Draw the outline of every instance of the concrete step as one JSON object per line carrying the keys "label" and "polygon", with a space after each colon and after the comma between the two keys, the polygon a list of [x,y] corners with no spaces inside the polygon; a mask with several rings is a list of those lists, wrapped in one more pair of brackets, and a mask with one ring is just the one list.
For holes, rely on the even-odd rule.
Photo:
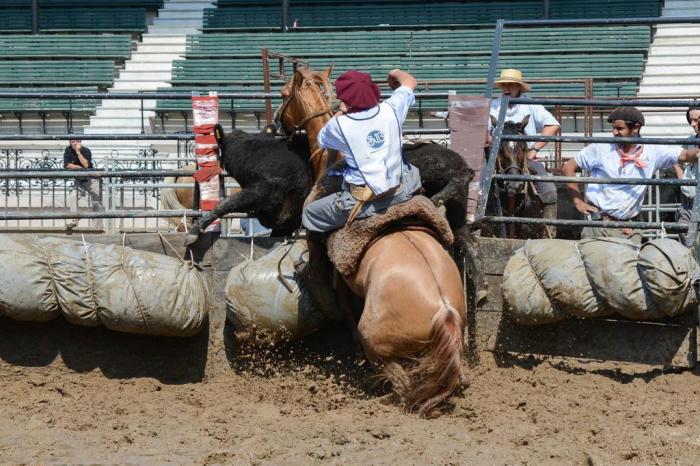
{"label": "concrete step", "polygon": [[700,31],[700,25],[696,24],[674,24],[672,25],[661,25],[657,26],[654,43],[660,38],[677,37],[687,37],[696,36]]}
{"label": "concrete step", "polygon": [[172,60],[183,59],[185,54],[184,52],[180,53],[160,54],[143,54],[133,55],[129,62],[140,62],[144,63],[163,62],[172,62]]}
{"label": "concrete step", "polygon": [[685,8],[664,8],[662,15],[665,17],[693,17],[698,15],[696,13],[689,11]]}
{"label": "concrete step", "polygon": [[[97,127],[85,127],[84,134],[140,134],[141,130],[141,127],[127,127],[119,128]],[[149,124],[146,124],[145,128],[147,133],[151,133]]]}
{"label": "concrete step", "polygon": [[[655,42],[653,47],[650,50],[648,61],[654,59],[659,58],[683,56],[696,56],[700,55],[700,45],[695,46],[689,45],[688,46],[678,45],[676,40],[675,43],[663,44],[658,44]],[[695,62],[700,65],[700,61]]]}
{"label": "concrete step", "polygon": [[682,85],[678,86],[674,85],[665,84],[663,85],[646,85],[642,88],[640,88],[638,95],[639,99],[645,96],[683,97],[686,98],[694,98],[694,96],[700,95],[700,84],[691,86],[689,85]]}
{"label": "concrete step", "polygon": [[669,80],[667,76],[648,75],[643,78],[642,83],[643,86],[650,85],[667,85],[671,84],[676,85],[692,85],[694,84],[700,86],[700,82],[697,75],[683,75],[675,76],[672,83],[669,83]]}
{"label": "concrete step", "polygon": [[160,87],[169,87],[171,83],[163,81],[155,81],[146,83],[138,81],[136,82],[126,81],[124,82],[118,81],[114,83],[113,89],[116,90],[127,91],[150,90],[155,90]]}
{"label": "concrete step", "polygon": [[700,0],[665,0],[665,7],[674,8],[699,9],[700,9]]}
{"label": "concrete step", "polygon": [[[140,127],[140,122],[139,118],[99,118],[91,117],[90,119],[91,123],[90,126],[95,128],[100,127],[110,127],[110,126],[123,128],[124,127]],[[146,114],[144,117],[144,122],[146,122],[146,126],[149,126],[148,120],[155,115],[153,112],[146,112],[151,114],[150,115]]]}
{"label": "concrete step", "polygon": [[185,44],[152,44],[143,44],[138,46],[137,50],[132,53],[132,55],[149,54],[162,54],[171,55],[175,53],[184,53],[186,49]]}
{"label": "concrete step", "polygon": [[183,27],[179,26],[175,27],[170,25],[166,25],[160,26],[154,25],[148,26],[148,34],[154,33],[155,34],[172,34],[176,33],[187,34],[197,34],[201,33],[201,28],[202,26],[201,21],[198,27]]}
{"label": "concrete step", "polygon": [[189,18],[179,18],[167,19],[155,18],[152,27],[162,26],[177,27],[185,27],[183,28],[192,27],[194,28],[202,26],[202,19],[193,18],[187,17]]}
{"label": "concrete step", "polygon": [[193,10],[189,9],[179,9],[175,10],[160,10],[158,17],[158,20],[164,21],[177,20],[177,21],[189,19],[201,21],[203,16],[203,12],[202,9]]}
{"label": "concrete step", "polygon": [[171,71],[172,67],[171,61],[153,62],[145,62],[127,62],[125,66],[124,71],[136,72],[149,72],[151,71],[156,72]]}
{"label": "concrete step", "polygon": [[186,45],[186,35],[182,34],[144,34],[142,42],[138,45],[145,44],[157,43],[162,44],[179,44]]}
{"label": "concrete step", "polygon": [[[138,119],[141,114],[140,110],[136,109],[131,109],[117,108],[113,109],[97,108],[95,114],[91,118],[91,120],[95,119],[114,118],[134,118]],[[147,113],[147,110],[144,110],[144,113]]]}
{"label": "concrete step", "polygon": [[[141,104],[140,100],[124,99],[106,99],[101,102],[100,108],[105,109],[124,109],[128,110],[135,109],[140,109]],[[154,108],[156,104],[156,100],[148,99],[143,101],[144,108]]]}
{"label": "concrete step", "polygon": [[700,66],[689,64],[678,64],[674,65],[668,64],[662,65],[648,65],[644,71],[643,76],[668,76],[691,75],[697,75],[700,70]]}
{"label": "concrete step", "polygon": [[139,81],[139,82],[162,81],[169,81],[172,77],[172,73],[168,70],[169,71],[153,72],[149,71],[145,72],[137,71],[122,71],[119,75],[118,82]]}
{"label": "concrete step", "polygon": [[215,4],[209,1],[201,2],[193,2],[166,2],[163,7],[159,10],[159,14],[161,14],[165,11],[190,11],[197,10],[201,13],[204,8],[214,8]]}

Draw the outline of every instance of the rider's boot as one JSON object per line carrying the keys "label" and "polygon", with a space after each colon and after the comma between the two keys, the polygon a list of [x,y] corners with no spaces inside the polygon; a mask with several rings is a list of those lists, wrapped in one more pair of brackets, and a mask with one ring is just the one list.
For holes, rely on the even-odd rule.
{"label": "rider's boot", "polygon": [[315,302],[323,314],[331,320],[341,320],[345,317],[338,308],[336,301],[336,295],[333,280],[333,266],[328,257],[326,247],[325,235],[323,233],[311,232],[307,232],[307,242],[309,254],[308,262],[299,262],[294,265],[297,273],[313,297]]}

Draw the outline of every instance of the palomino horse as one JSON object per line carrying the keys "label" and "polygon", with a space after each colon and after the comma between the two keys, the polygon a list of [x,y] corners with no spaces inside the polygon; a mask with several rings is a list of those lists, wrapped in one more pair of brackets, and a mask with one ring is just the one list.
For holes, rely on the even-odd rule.
{"label": "palomino horse", "polygon": [[306,67],[298,68],[292,79],[285,84],[281,91],[283,102],[276,112],[275,121],[281,123],[285,134],[290,138],[303,129],[308,137],[308,143],[311,153],[310,161],[315,183],[324,174],[327,167],[335,161],[335,154],[330,151],[320,148],[317,141],[317,136],[321,129],[333,116],[332,103],[334,98],[333,89],[330,79],[333,66],[329,66],[325,71],[315,71]]}
{"label": "palomino horse", "polygon": [[[448,398],[466,379],[462,369],[463,333],[466,320],[466,309],[464,291],[457,266],[445,249],[432,235],[421,231],[399,230],[380,237],[367,248],[355,273],[345,279],[353,292],[363,299],[364,304],[358,326],[359,338],[367,356],[383,373],[403,400],[406,410],[425,416]],[[323,95],[319,90],[330,89],[330,69],[322,73],[301,68],[285,88],[285,100],[277,114],[286,131],[304,126],[310,141],[316,141],[316,134],[329,118],[330,92]],[[313,177],[316,181],[322,177],[328,164],[327,155],[312,161]]]}
{"label": "palomino horse", "polygon": [[[509,180],[493,184],[496,191],[495,195],[499,196],[504,215],[535,218],[556,218],[556,204],[546,205],[541,202],[534,183],[527,181],[517,181]],[[530,174],[527,164],[527,143],[523,141],[502,141],[498,153],[496,163],[496,173],[515,175],[526,175]],[[554,237],[556,233],[555,227],[551,226],[519,224],[509,224],[508,236],[514,238],[531,238]],[[529,121],[529,115],[520,122],[505,121],[503,129],[503,135],[525,135],[524,129]],[[490,196],[489,201],[490,213],[496,207],[492,205],[494,198]],[[492,122],[495,128],[496,122],[492,115]],[[483,229],[482,234],[486,233],[489,229]]]}

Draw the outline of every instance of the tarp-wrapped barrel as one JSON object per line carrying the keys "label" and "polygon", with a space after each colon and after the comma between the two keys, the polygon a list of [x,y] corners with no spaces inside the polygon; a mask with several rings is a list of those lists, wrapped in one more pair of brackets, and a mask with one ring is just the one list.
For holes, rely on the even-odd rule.
{"label": "tarp-wrapped barrel", "polygon": [[295,275],[295,262],[304,261],[307,250],[306,241],[301,240],[288,244],[281,244],[262,257],[256,260],[247,260],[233,268],[229,273],[226,284],[227,317],[239,332],[252,332],[266,335],[271,341],[299,338],[314,332],[326,324],[327,320],[323,313],[315,306],[312,296],[299,282]]}
{"label": "tarp-wrapped barrel", "polygon": [[112,330],[132,333],[167,336],[188,336],[196,334],[202,327],[208,308],[208,290],[204,277],[191,263],[161,254],[135,250],[127,247],[79,242],[57,238],[41,238],[23,235],[0,235],[0,280],[4,284],[0,289],[0,315],[23,321],[48,321],[62,315],[71,323],[86,326],[102,325]]}
{"label": "tarp-wrapped barrel", "polygon": [[665,238],[651,241],[639,248],[628,240],[617,238],[598,238],[573,241],[546,239],[529,241],[511,257],[505,268],[502,288],[505,308],[518,323],[537,324],[555,322],[571,316],[585,318],[618,314],[631,319],[645,320],[678,315],[696,306],[696,298],[690,280],[699,267],[690,251],[677,241]]}

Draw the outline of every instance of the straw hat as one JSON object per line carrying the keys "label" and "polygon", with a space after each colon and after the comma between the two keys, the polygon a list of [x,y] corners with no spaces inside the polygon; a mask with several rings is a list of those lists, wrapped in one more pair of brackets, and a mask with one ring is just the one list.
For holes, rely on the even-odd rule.
{"label": "straw hat", "polygon": [[508,84],[513,83],[517,84],[521,87],[523,92],[530,91],[531,86],[522,80],[522,71],[515,69],[503,69],[500,74],[500,78],[493,83],[497,87],[501,87],[500,84]]}

